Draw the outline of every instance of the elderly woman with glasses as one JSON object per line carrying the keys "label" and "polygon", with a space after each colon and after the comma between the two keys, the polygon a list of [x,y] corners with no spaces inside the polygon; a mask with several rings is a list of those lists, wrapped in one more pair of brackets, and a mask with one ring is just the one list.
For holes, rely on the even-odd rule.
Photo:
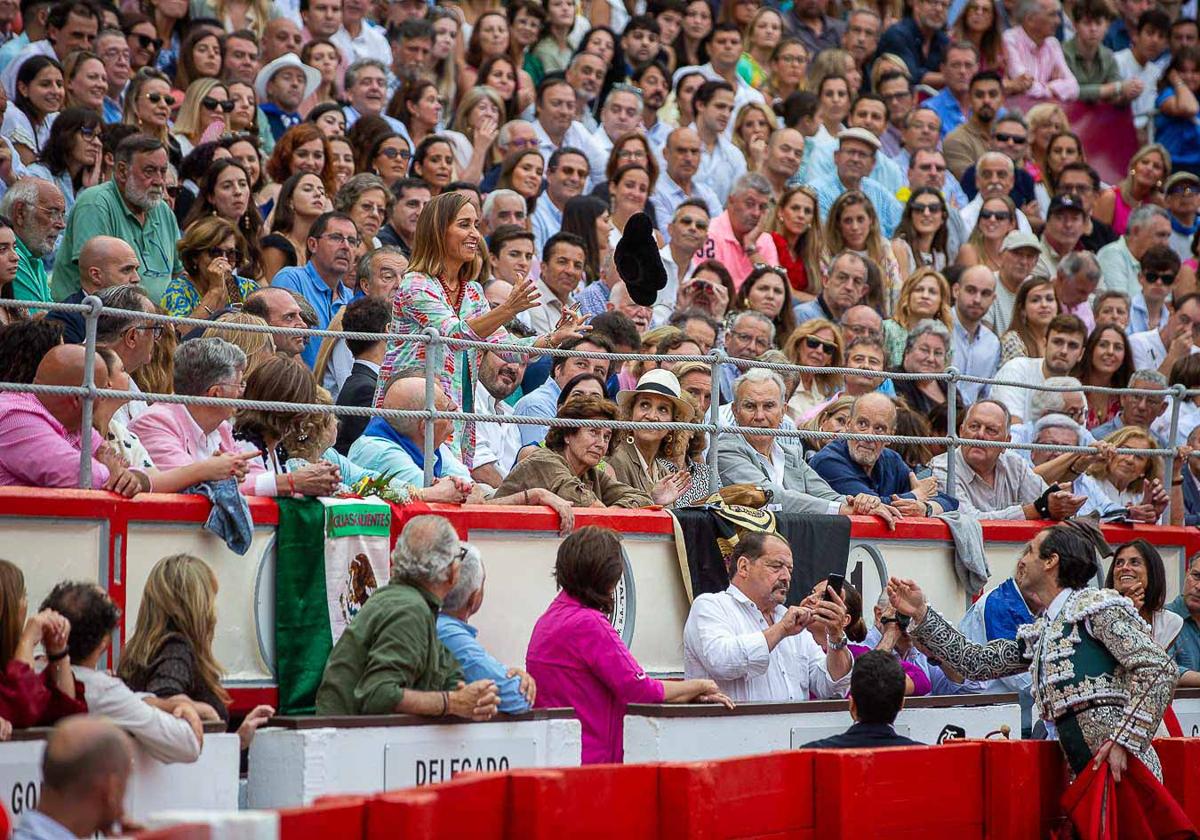
{"label": "elderly woman with glasses", "polygon": [[1075,482],[1075,492],[1087,497],[1088,501],[1080,511],[1080,515],[1096,512],[1103,516],[1120,513],[1132,522],[1153,523],[1159,522],[1167,506],[1169,495],[1162,482],[1163,466],[1159,457],[1129,453],[1119,455],[1115,450],[1146,450],[1158,448],[1147,429],[1137,426],[1124,426],[1103,440],[1112,447]]}
{"label": "elderly woman with glasses", "polygon": [[[928,318],[919,321],[909,333],[899,370],[906,373],[929,374],[942,374],[948,366],[951,348],[949,329],[939,321]],[[915,411],[929,417],[932,429],[936,434],[945,435],[946,425],[948,387],[946,381],[927,379],[894,381],[896,396],[904,398]],[[956,400],[959,417],[964,409],[961,398],[956,392]]]}

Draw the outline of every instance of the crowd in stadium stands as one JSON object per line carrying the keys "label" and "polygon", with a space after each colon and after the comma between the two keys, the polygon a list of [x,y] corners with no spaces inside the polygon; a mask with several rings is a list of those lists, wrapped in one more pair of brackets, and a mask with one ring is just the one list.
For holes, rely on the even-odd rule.
{"label": "crowd in stadium stands", "polygon": [[[983,519],[1062,519],[1089,514],[1143,523],[1200,525],[1200,395],[1183,399],[1176,424],[1165,396],[1081,389],[1200,389],[1200,37],[1194,5],[1100,0],[940,0],[776,3],[759,0],[441,0],[120,0],[24,0],[0,5],[0,304],[101,301],[94,359],[83,350],[91,327],[82,313],[0,306],[0,382],[109,387],[130,397],[85,403],[62,393],[0,393],[0,486],[79,487],[81,455],[91,453],[90,486],[126,495],[220,487],[249,496],[328,496],[385,475],[399,501],[549,505],[569,532],[575,506],[682,506],[736,483],[767,487],[782,510],[897,518],[972,513]],[[41,697],[0,708],[17,726],[46,721],[84,702],[132,706],[130,690],[91,669],[114,617],[98,592],[64,587],[27,626],[2,637],[7,680]],[[725,645],[764,619],[784,637],[805,621],[772,615],[752,558],[750,576],[689,621],[689,671],[713,679],[685,696],[756,696],[758,681],[790,696],[845,694],[850,665],[836,638],[865,619],[850,595],[828,616],[829,663],[774,678],[772,651]],[[605,604],[603,570],[560,556],[561,596],[535,635],[529,673],[496,680],[501,690],[458,694],[454,657],[431,655],[415,710],[476,714],[571,698],[558,631],[594,632],[597,648],[616,648],[590,621]],[[427,365],[434,365],[437,409],[543,418],[656,421],[655,431],[354,417],[155,402],[147,393],[419,410]],[[221,713],[220,670],[200,635],[143,652],[130,686],[161,685],[155,661],[185,663],[197,704],[136,709],[165,752],[184,758],[198,718]],[[480,561],[463,557],[459,589],[441,569],[418,569],[400,610],[447,599],[438,627],[457,654],[473,647],[467,620],[483,595]],[[669,423],[709,417],[746,428],[944,437],[952,415],[964,440],[1085,447],[1079,452],[904,444],[670,430]],[[710,354],[859,372],[788,373],[695,362],[628,362],[538,354],[546,348],[688,356]],[[391,709],[411,702],[394,688],[366,699],[351,678],[357,656],[338,650],[324,696],[330,703]],[[529,351],[439,349],[408,341],[305,336],[312,328],[525,344]],[[881,370],[928,376],[954,367],[962,374],[1063,390],[871,376]],[[21,674],[39,641],[53,657],[69,649],[74,665]],[[595,709],[596,756],[613,757],[610,709]],[[637,672],[627,655],[612,651],[612,670],[593,674],[600,684]],[[908,687],[954,683],[925,670],[905,672]],[[879,606],[876,634],[899,652],[901,641]],[[437,447],[431,485],[424,482],[428,425]],[[211,583],[188,562],[176,560],[198,591]],[[291,328],[291,336],[239,331],[244,325]],[[798,652],[816,663],[819,640],[811,633]],[[208,326],[149,319],[156,314],[207,320]],[[24,590],[8,583],[9,617]],[[628,696],[663,696],[649,681]],[[1130,453],[1171,448],[1177,458]]]}

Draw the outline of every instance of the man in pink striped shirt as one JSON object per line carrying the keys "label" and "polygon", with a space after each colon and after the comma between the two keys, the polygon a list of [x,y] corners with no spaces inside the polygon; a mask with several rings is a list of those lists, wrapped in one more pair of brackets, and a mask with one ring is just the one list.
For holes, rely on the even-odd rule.
{"label": "man in pink striped shirt", "polygon": [[[145,473],[128,469],[121,458],[105,442],[103,437],[93,429],[81,430],[83,398],[73,395],[14,393],[0,393],[0,486],[22,486],[52,488],[78,488],[82,441],[86,433],[92,453],[92,489],[108,489],[130,498],[149,487]],[[85,367],[85,349],[78,345],[61,345],[50,350],[39,365],[33,381],[36,385],[82,386]],[[108,387],[108,373],[103,360],[95,358],[94,381],[98,388]]]}
{"label": "man in pink striped shirt", "polygon": [[1007,64],[1007,75],[1011,78],[1027,77],[1033,80],[1025,94],[1037,98],[1055,98],[1065,102],[1079,99],[1079,84],[1066,63],[1061,45],[1055,35],[1062,9],[1059,0],[1020,0],[1015,13],[1018,25],[1010,29],[1002,36]]}

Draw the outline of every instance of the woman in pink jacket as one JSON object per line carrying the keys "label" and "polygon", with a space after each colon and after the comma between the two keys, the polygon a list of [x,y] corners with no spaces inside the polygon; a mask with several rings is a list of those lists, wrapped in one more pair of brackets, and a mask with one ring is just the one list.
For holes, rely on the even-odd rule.
{"label": "woman in pink jacket", "polygon": [[618,533],[590,525],[571,534],[559,547],[554,571],[560,592],[534,626],[527,654],[526,668],[538,685],[536,707],[574,707],[582,726],[582,764],[619,763],[623,758],[623,717],[629,703],[657,703],[718,702],[732,709],[733,705],[712,680],[660,681],[647,676],[623,642],[608,617],[614,606],[614,592],[625,568]]}

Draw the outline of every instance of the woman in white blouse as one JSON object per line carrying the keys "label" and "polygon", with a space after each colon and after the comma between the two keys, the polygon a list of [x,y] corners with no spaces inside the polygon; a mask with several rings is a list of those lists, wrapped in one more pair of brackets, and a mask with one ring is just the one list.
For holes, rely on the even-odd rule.
{"label": "woman in white blouse", "polygon": [[55,59],[42,55],[36,55],[26,60],[18,72],[16,83],[17,94],[10,106],[6,109],[0,133],[11,141],[23,165],[29,165],[37,158],[47,140],[54,121],[63,104],[65,95],[62,67]]}

